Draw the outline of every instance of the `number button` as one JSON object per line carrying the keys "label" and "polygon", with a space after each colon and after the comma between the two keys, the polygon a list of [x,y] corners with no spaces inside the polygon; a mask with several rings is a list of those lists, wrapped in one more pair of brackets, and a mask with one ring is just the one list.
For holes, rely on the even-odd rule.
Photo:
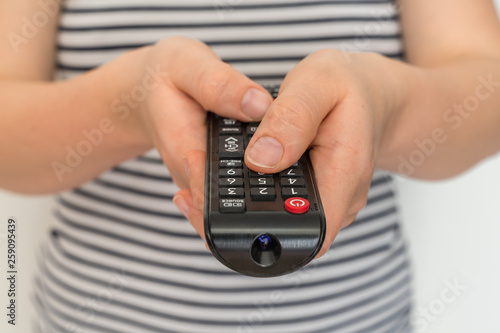
{"label": "number button", "polygon": [[262,187],[258,187],[260,188],[251,188],[250,195],[251,195],[251,199],[255,201],[274,201],[276,197],[276,194],[274,188]]}
{"label": "number button", "polygon": [[288,169],[283,170],[285,171],[280,172],[280,176],[283,177],[302,177],[303,175],[303,173],[301,169],[297,168],[290,168]]}
{"label": "number button", "polygon": [[282,197],[285,199],[293,197],[298,197],[307,198],[308,196],[307,191],[305,188],[289,187],[285,187],[283,188],[282,189]]}
{"label": "number button", "polygon": [[231,168],[229,169],[223,169],[219,170],[219,177],[242,177],[243,173],[242,169]]}
{"label": "number button", "polygon": [[268,187],[274,186],[274,179],[271,177],[262,177],[258,178],[251,178],[250,181],[250,186],[255,187],[270,186]]}
{"label": "number button", "polygon": [[219,185],[219,187],[243,187],[243,179],[241,178],[220,178],[218,183]]}
{"label": "number button", "polygon": [[250,170],[249,171],[249,176],[253,178],[254,177],[260,177],[267,176],[271,176],[271,174],[268,174],[257,172]]}
{"label": "number button", "polygon": [[305,187],[305,180],[302,178],[290,178],[292,177],[286,178],[282,177],[280,180],[280,185],[283,187]]}
{"label": "number button", "polygon": [[239,188],[233,187],[231,188],[223,188],[219,190],[219,197],[222,198],[244,198],[244,192],[243,188]]}

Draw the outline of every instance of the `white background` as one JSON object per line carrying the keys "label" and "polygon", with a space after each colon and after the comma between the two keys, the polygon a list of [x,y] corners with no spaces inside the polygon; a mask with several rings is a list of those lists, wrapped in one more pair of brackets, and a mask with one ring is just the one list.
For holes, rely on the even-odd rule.
{"label": "white background", "polygon": [[[414,273],[416,307],[414,322],[417,326],[416,332],[441,333],[500,332],[500,322],[498,318],[500,291],[500,241],[500,155],[486,161],[467,173],[450,181],[430,183],[398,179],[397,184],[404,220],[404,228],[411,254]],[[31,274],[36,264],[35,256],[41,240],[46,231],[51,209],[52,201],[51,197],[27,198],[0,191],[0,244],[1,271],[6,272],[5,238],[6,220],[12,216],[17,219],[19,230],[19,248],[18,315],[16,328],[6,324],[5,312],[7,287],[5,278],[0,278],[0,304],[1,332],[25,333],[30,331],[30,314],[32,310],[29,304],[31,282],[33,278]],[[449,283],[458,283],[467,289],[453,293],[448,288]]]}

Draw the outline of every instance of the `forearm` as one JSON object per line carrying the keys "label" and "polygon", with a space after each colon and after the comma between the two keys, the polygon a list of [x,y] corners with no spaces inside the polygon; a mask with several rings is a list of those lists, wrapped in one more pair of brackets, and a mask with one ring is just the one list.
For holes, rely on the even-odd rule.
{"label": "forearm", "polygon": [[465,170],[481,160],[500,150],[500,57],[478,57],[458,60],[432,68],[424,69],[402,64],[394,65],[394,74],[400,86],[393,86],[390,91],[403,97],[393,104],[397,109],[391,110],[390,120],[381,144],[378,166],[414,177],[428,179],[439,179],[453,176]]}
{"label": "forearm", "polygon": [[[121,161],[134,157],[149,148],[149,143],[137,127],[134,103],[127,103],[124,99],[139,82],[140,73],[131,73],[132,67],[127,67],[123,64],[130,61],[141,51],[135,51],[136,54],[128,54],[114,62],[74,79],[62,82],[52,83],[21,81],[0,81],[2,108],[2,120],[0,124],[0,155],[2,159],[0,166],[0,187],[14,191],[26,193],[41,193],[57,191],[73,187],[91,178]],[[120,71],[124,68],[130,69],[126,76]]]}

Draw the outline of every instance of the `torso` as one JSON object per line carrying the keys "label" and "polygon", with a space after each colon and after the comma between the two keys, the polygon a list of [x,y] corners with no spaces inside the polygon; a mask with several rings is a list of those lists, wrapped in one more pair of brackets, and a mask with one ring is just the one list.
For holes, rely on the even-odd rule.
{"label": "torso", "polygon": [[[36,325],[41,331],[92,332],[290,332],[404,332],[409,329],[410,277],[390,175],[380,171],[375,173],[367,204],[353,224],[340,232],[328,254],[298,272],[278,278],[258,279],[239,275],[229,270],[212,257],[195,231],[177,210],[171,199],[178,190],[155,150],[143,156],[119,165],[90,182],[60,196],[51,237],[47,244],[36,296],[40,319]],[[179,35],[196,38],[208,43],[221,58],[260,83],[279,83],[290,69],[306,55],[323,48],[377,52],[396,58],[402,57],[399,25],[391,1],[321,1],[241,0],[229,1],[177,0],[173,1],[151,0],[67,0],[61,19],[57,58],[60,79],[68,79],[111,60],[127,50],[171,36]]]}

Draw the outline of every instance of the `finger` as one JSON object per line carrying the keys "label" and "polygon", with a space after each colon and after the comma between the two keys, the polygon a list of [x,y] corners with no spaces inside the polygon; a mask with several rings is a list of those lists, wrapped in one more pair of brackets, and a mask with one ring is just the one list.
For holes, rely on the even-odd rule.
{"label": "finger", "polygon": [[[360,187],[357,185],[344,181],[353,175],[347,170],[339,169],[334,171],[328,170],[324,172],[320,172],[315,178],[324,185],[319,186],[319,190],[323,205],[326,221],[326,232],[324,241],[321,249],[316,257],[317,258],[321,257],[328,251],[340,230],[350,225],[355,219],[358,213],[366,204],[366,200],[369,184],[365,187]],[[330,157],[333,161],[342,159],[342,154]],[[312,161],[317,159],[314,154],[311,157]],[[324,158],[321,163],[325,163]]]}
{"label": "finger", "polygon": [[175,195],[173,200],[177,207],[190,222],[202,238],[205,239],[203,212],[196,207],[192,199],[192,195],[189,189],[182,189]]}
{"label": "finger", "polygon": [[363,122],[362,113],[351,112],[356,108],[362,107],[356,103],[341,103],[325,118],[317,136],[311,146],[310,157],[315,171],[315,175],[324,209],[327,225],[324,243],[317,257],[322,256],[330,247],[340,229],[350,224],[354,219],[359,211],[365,206],[367,195],[374,169],[373,151],[370,145],[371,135],[365,126],[359,126]]}
{"label": "finger", "polygon": [[169,170],[174,180],[179,187],[184,188],[189,187],[189,181],[182,157],[189,151],[205,151],[206,147],[206,112],[194,101],[190,97],[175,89],[170,89],[163,87],[152,92],[151,98],[148,99],[148,107],[151,111],[148,115],[151,119],[146,123],[155,128],[148,129],[153,136],[153,141]]}
{"label": "finger", "polygon": [[330,87],[331,78],[322,74],[325,70],[312,60],[305,59],[288,74],[283,83],[279,95],[268,110],[248,146],[245,156],[245,161],[248,167],[258,172],[272,173],[280,171],[296,162],[305,151],[316,135],[319,126],[328,113],[333,109],[339,99],[339,95],[335,93],[335,87]]}
{"label": "finger", "polygon": [[206,154],[204,150],[191,150],[185,154],[184,159],[186,166],[188,170],[189,178],[189,185],[190,187],[194,205],[200,210],[203,210],[204,204],[205,173],[205,158]]}
{"label": "finger", "polygon": [[209,110],[225,117],[234,118],[244,121],[251,121],[260,120],[272,102],[272,97],[265,89],[226,63],[222,62],[218,56],[206,45],[200,42],[184,38],[169,39],[169,55],[170,65],[168,66],[171,79],[175,86],[188,94],[195,100],[202,105],[205,110]]}

